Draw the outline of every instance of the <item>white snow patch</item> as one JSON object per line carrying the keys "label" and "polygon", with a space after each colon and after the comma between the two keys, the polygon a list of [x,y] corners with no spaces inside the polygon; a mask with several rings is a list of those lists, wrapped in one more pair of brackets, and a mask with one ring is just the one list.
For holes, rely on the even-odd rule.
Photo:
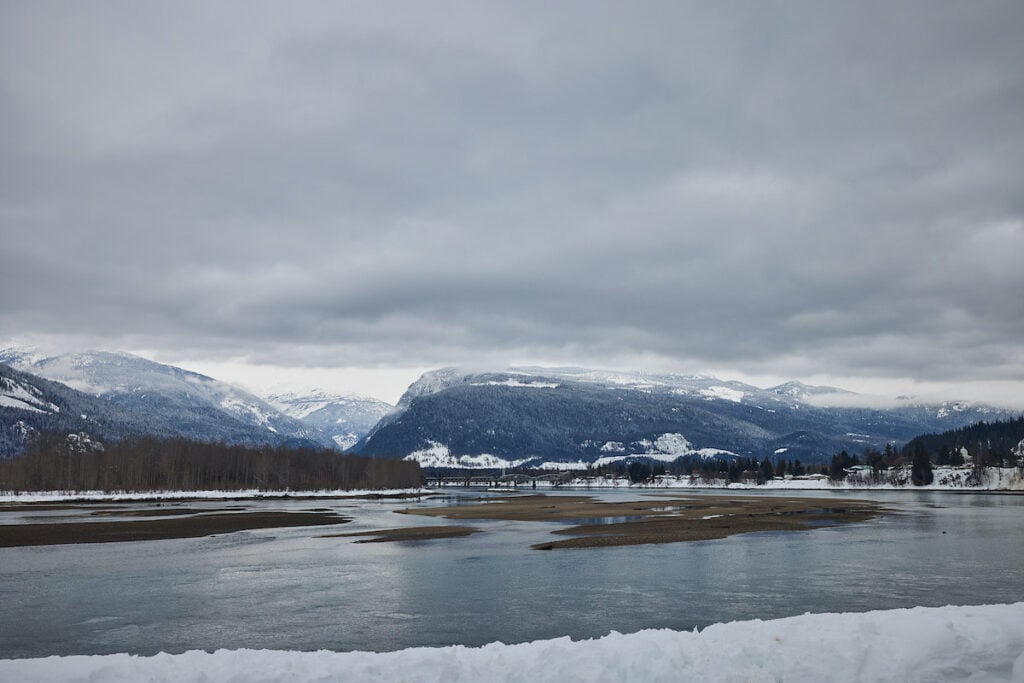
{"label": "white snow patch", "polygon": [[[736,454],[726,450],[714,448],[694,449],[692,444],[680,433],[664,433],[652,441],[648,439],[643,439],[633,444],[639,448],[632,453],[603,456],[594,461],[590,466],[595,468],[636,457],[641,457],[664,462],[672,462],[683,456],[698,456],[704,459],[727,457],[735,457]],[[602,452],[614,452],[623,450],[623,445],[619,442],[608,442],[601,448]]]}
{"label": "white snow patch", "polygon": [[502,381],[497,381],[493,380],[484,382],[471,383],[470,386],[499,386],[553,389],[559,387],[560,383],[534,382],[524,382],[510,378]]}
{"label": "white snow patch", "polygon": [[726,400],[738,403],[741,402],[745,394],[741,391],[721,386],[713,386],[701,390],[700,394],[705,397],[709,398]]}
{"label": "white snow patch", "polygon": [[540,464],[537,468],[542,470],[563,471],[584,471],[591,467],[591,463],[581,461],[571,462],[565,462],[547,461]]}
{"label": "white snow patch", "polygon": [[646,630],[631,634],[610,633],[602,638],[574,641],[567,637],[510,645],[495,642],[481,647],[412,648],[393,652],[359,652],[243,650],[189,651],[179,654],[162,653],[149,657],[125,654],[54,657],[0,661],[0,679],[27,683],[85,681],[97,683],[155,680],[214,683],[234,681],[306,681],[367,682],[408,680],[481,681],[539,683],[546,681],[666,681],[695,680],[736,681],[1021,681],[1024,675],[1024,603],[1002,605],[926,607],[844,614],[810,614],[767,621],[755,620],[712,625],[701,631]]}
{"label": "white snow patch", "polygon": [[736,453],[724,449],[708,448],[702,448],[695,451],[695,453],[705,459],[708,459],[724,457],[739,457]]}
{"label": "white snow patch", "polygon": [[26,402],[13,397],[0,395],[0,407],[6,408],[10,408],[28,411],[42,413],[46,412]]}
{"label": "white snow patch", "polygon": [[59,412],[59,407],[41,398],[38,389],[30,385],[26,385],[14,379],[0,378],[0,407],[12,408],[42,413],[51,412]]}
{"label": "white snow patch", "polygon": [[336,434],[331,437],[332,440],[337,446],[343,450],[350,448],[358,442],[360,437],[352,431],[345,434]]}
{"label": "white snow patch", "polygon": [[784,447],[783,448],[779,448],[774,451],[773,454],[775,455],[779,455],[784,453],[788,451],[789,449]]}
{"label": "white snow patch", "polygon": [[421,458],[427,458],[431,457],[444,458],[450,457],[450,452],[448,446],[439,442],[431,440],[426,440],[427,445],[425,448],[412,452],[403,459],[410,460],[418,460]]}
{"label": "white snow patch", "polygon": [[163,491],[149,491],[137,492],[131,491],[107,492],[98,490],[90,491],[51,491],[16,494],[0,491],[0,503],[61,502],[85,500],[122,501],[172,500],[193,499],[235,499],[240,500],[253,499],[301,497],[320,498],[333,498],[375,496],[403,496],[411,494],[431,494],[433,489],[419,488],[417,489],[339,489],[268,491],[255,489],[241,490]]}
{"label": "white snow patch", "polygon": [[682,434],[674,433],[665,433],[660,436],[652,443],[648,440],[643,440],[637,443],[646,448],[645,452],[636,454],[654,459],[671,462],[680,457],[697,455],[705,459],[720,457],[736,456],[733,452],[715,448],[708,448],[694,449],[692,445]]}
{"label": "white snow patch", "polygon": [[507,460],[491,454],[467,455],[456,456],[451,453],[447,445],[431,440],[427,440],[427,447],[413,452],[402,459],[409,461],[416,461],[423,467],[457,468],[476,469],[494,469],[518,467],[529,459]]}
{"label": "white snow patch", "polygon": [[680,456],[688,454],[692,452],[693,448],[689,441],[681,434],[677,433],[664,433],[656,439],[654,444],[658,451],[662,453]]}
{"label": "white snow patch", "polygon": [[954,401],[952,402],[947,402],[940,407],[936,414],[938,418],[943,418],[955,413],[966,411],[971,407],[970,403],[963,401]]}
{"label": "white snow patch", "polygon": [[621,461],[633,456],[625,455],[618,455],[614,456],[603,456],[592,462],[591,467],[597,468],[609,464]]}

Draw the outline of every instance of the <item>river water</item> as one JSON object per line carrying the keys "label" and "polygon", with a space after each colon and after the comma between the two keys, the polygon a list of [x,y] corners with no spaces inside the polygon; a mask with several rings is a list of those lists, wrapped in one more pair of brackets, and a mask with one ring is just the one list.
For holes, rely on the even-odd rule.
{"label": "river water", "polygon": [[[0,658],[124,652],[146,655],[195,649],[241,648],[359,650],[389,651],[408,647],[520,642],[568,635],[575,639],[650,628],[692,629],[723,621],[774,618],[812,612],[862,611],[900,607],[1024,601],[1024,496],[935,492],[814,492],[806,496],[878,499],[895,511],[870,522],[798,532],[753,533],[715,541],[543,552],[529,549],[562,525],[533,522],[470,521],[485,532],[464,538],[394,543],[355,543],[355,538],[324,538],[327,533],[450,523],[442,519],[394,514],[405,507],[451,504],[452,500],[388,501],[258,501],[245,504],[258,509],[337,509],[355,520],[339,527],[259,530],[196,539],[0,549]],[[656,494],[639,491],[583,492],[606,500],[628,500]],[[0,524],[25,520],[26,513],[0,513]],[[487,494],[459,491],[454,496]]]}

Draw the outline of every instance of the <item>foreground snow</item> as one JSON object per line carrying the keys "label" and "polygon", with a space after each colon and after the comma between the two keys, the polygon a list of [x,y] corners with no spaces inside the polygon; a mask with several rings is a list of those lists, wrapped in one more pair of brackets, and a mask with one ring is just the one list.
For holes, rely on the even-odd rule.
{"label": "foreground snow", "polygon": [[31,682],[77,681],[106,682],[165,681],[243,682],[258,681],[580,681],[678,681],[682,680],[761,681],[1024,681],[1024,603],[1004,605],[904,609],[853,614],[816,614],[769,621],[749,621],[713,625],[700,632],[650,630],[628,635],[614,633],[599,639],[574,642],[567,637],[514,645],[494,643],[481,647],[414,648],[391,653],[246,650],[191,651],[176,655],[162,654],[151,657],[125,655],[54,657],[24,660],[0,660],[0,680]]}
{"label": "foreground snow", "polygon": [[432,493],[432,489],[420,488],[407,489],[363,489],[341,490],[291,491],[232,490],[176,491],[115,492],[93,491],[55,491],[24,493],[13,493],[0,490],[0,503],[57,502],[66,502],[79,500],[130,501],[164,500],[229,499],[318,498],[343,498],[373,496],[390,497]]}

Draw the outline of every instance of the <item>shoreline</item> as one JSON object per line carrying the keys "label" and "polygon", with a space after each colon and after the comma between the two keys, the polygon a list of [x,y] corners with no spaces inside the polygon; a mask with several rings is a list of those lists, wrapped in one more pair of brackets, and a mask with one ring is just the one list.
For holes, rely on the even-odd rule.
{"label": "shoreline", "polygon": [[228,490],[109,492],[96,490],[86,491],[47,491],[16,493],[0,490],[0,506],[10,504],[81,503],[138,502],[161,501],[173,502],[194,501],[212,501],[278,499],[303,500],[310,499],[338,499],[413,498],[436,493],[435,489],[425,488],[410,489],[384,489],[322,490],[318,491],[306,490],[264,491],[252,489],[232,491]]}
{"label": "shoreline", "polygon": [[[50,504],[72,503],[80,505],[126,502],[215,502],[263,500],[400,499],[440,495],[452,490],[485,492],[489,485],[476,483],[468,487],[458,482],[413,489],[306,491],[221,491],[213,490],[191,491],[115,492],[91,491],[50,491],[18,493],[0,491],[0,510],[13,505],[40,506]],[[934,485],[914,486],[871,485],[852,483],[833,484],[815,482],[811,485],[793,485],[789,482],[769,482],[761,485],[736,482],[725,484],[692,484],[681,480],[668,483],[632,483],[627,479],[608,479],[598,482],[571,482],[556,484],[541,481],[535,490],[528,484],[508,487],[499,492],[524,495],[561,491],[576,493],[590,491],[613,491],[658,492],[673,494],[689,491],[747,492],[754,494],[761,492],[864,492],[947,493],[981,495],[1024,495],[1024,488],[996,488]]]}

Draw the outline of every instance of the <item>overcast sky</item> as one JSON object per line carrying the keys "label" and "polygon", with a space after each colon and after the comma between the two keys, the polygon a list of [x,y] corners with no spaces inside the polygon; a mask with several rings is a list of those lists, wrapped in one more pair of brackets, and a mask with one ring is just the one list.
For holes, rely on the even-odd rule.
{"label": "overcast sky", "polygon": [[569,364],[654,371],[710,371],[742,379],[823,379],[878,393],[936,390],[977,398],[1024,399],[1024,10],[1022,2],[578,2],[325,2],[0,2],[0,339],[51,346],[132,350],[255,385],[295,375],[393,399],[424,368],[446,365]]}

